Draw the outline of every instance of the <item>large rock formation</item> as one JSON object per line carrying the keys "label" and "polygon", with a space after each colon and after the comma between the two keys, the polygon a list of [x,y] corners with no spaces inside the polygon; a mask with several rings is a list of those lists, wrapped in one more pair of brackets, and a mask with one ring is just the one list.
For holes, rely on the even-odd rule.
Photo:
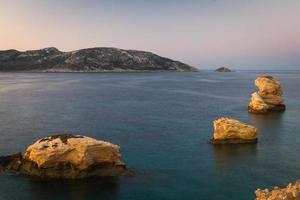
{"label": "large rock formation", "polygon": [[256,200],[299,200],[300,198],[300,180],[299,180],[292,184],[291,183],[285,188],[274,187],[274,189],[270,191],[268,189],[260,190],[262,189],[257,189],[255,192],[256,196]]}
{"label": "large rock formation", "polygon": [[133,173],[126,169],[125,165],[120,158],[119,146],[103,141],[97,140],[86,136],[67,134],[57,135],[44,138],[36,142],[28,147],[23,155],[21,154],[17,154],[9,156],[0,157],[0,170],[5,171],[18,171],[24,174],[46,178],[81,178],[93,176],[109,176],[130,175]]}
{"label": "large rock formation", "polygon": [[228,118],[219,118],[219,119],[213,121],[214,131],[213,138],[209,141],[214,144],[236,143],[253,143],[257,142],[257,130],[255,127],[242,123],[239,121],[234,119]]}
{"label": "large rock formation", "polygon": [[107,48],[107,47],[83,49],[75,51],[66,52],[62,52],[52,46],[51,48],[47,48],[38,50],[31,50],[22,52],[15,50],[0,51],[0,71],[24,71],[47,72],[112,72],[135,71],[197,71],[197,69],[183,63],[159,56],[150,52],[131,50],[126,50],[114,48]]}
{"label": "large rock formation", "polygon": [[258,76],[255,81],[255,85],[258,87],[259,91],[252,94],[251,100],[248,107],[248,111],[252,113],[266,113],[272,111],[283,111],[285,110],[285,106],[283,98],[283,94],[281,84],[271,76]]}

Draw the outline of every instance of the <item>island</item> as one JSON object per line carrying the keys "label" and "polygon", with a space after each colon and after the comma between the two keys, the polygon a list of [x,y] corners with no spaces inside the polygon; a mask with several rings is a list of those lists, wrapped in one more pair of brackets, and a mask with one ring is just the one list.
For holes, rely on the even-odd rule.
{"label": "island", "polygon": [[46,48],[37,50],[19,51],[13,49],[9,50],[0,51],[0,71],[25,72],[128,72],[151,71],[164,71],[187,72],[195,72],[197,69],[181,62],[172,60],[168,58],[162,57],[150,52],[133,50],[127,50],[115,48],[105,47],[81,49],[79,50],[67,52],[63,52],[54,47]]}
{"label": "island", "polygon": [[216,68],[215,72],[234,72],[232,70],[226,67],[221,67],[217,69]]}
{"label": "island", "polygon": [[117,145],[85,136],[71,134],[63,134],[55,135],[43,138],[28,146],[24,153],[17,153],[12,155],[0,156],[0,172],[19,172],[26,175],[42,178],[55,178],[74,179],[99,176],[129,176],[133,175],[133,172],[129,171],[121,160],[121,156],[119,151],[120,147]]}

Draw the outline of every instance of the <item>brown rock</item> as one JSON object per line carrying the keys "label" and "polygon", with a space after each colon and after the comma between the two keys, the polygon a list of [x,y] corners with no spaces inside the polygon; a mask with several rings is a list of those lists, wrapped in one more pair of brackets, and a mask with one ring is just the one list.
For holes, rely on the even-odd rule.
{"label": "brown rock", "polygon": [[300,198],[300,180],[299,180],[292,184],[291,183],[285,188],[274,187],[274,189],[270,191],[267,189],[261,190],[263,189],[257,189],[255,192],[256,196],[256,200],[299,200]]}
{"label": "brown rock", "polygon": [[22,154],[20,153],[16,153],[16,154],[5,156],[0,156],[0,172],[7,171],[18,171],[22,162]]}
{"label": "brown rock", "polygon": [[213,121],[214,131],[213,138],[209,141],[214,144],[235,143],[253,143],[257,142],[257,130],[255,127],[242,123],[239,121],[234,119],[228,118],[219,118],[219,119]]}
{"label": "brown rock", "polygon": [[259,91],[252,94],[251,100],[248,107],[248,111],[252,113],[267,113],[271,111],[283,111],[285,110],[285,106],[283,96],[282,88],[280,83],[272,77],[270,76],[258,76],[255,81],[255,85],[258,87]]}
{"label": "brown rock", "polygon": [[[24,174],[46,178],[81,178],[93,176],[109,176],[132,175],[132,172],[128,171],[125,165],[121,160],[119,151],[120,147],[111,143],[79,135],[64,134],[47,137],[42,139],[29,146],[18,161],[18,167],[13,169]],[[10,157],[9,158],[6,164],[2,164],[0,158],[0,169],[3,168],[3,171],[10,169],[8,166],[16,166],[16,161]]]}

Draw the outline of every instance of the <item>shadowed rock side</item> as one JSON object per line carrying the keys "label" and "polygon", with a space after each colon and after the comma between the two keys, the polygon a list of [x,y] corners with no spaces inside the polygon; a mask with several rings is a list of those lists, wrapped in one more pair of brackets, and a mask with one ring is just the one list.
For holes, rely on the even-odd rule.
{"label": "shadowed rock side", "polygon": [[262,189],[257,189],[255,192],[256,196],[256,200],[299,200],[300,198],[300,180],[299,180],[292,184],[291,182],[286,188],[284,188],[274,187],[274,189],[270,191],[268,189],[260,190]]}
{"label": "shadowed rock side", "polygon": [[217,69],[216,68],[215,72],[231,72],[233,71],[228,68],[224,67],[221,67]]}
{"label": "shadowed rock side", "polygon": [[27,175],[40,177],[43,178],[82,178],[96,176],[109,176],[132,175],[134,174],[126,169],[125,165],[120,158],[119,146],[103,141],[97,140],[86,136],[67,134],[60,135],[57,135],[44,138],[36,142],[28,147],[23,155],[21,153],[9,156],[4,156],[0,157],[0,171],[17,171]]}
{"label": "shadowed rock side", "polygon": [[0,51],[0,71],[24,71],[47,72],[112,72],[135,71],[197,71],[197,69],[183,63],[159,56],[150,52],[131,50],[126,50],[114,48],[106,48],[108,47],[83,49],[69,52],[62,52],[52,46],[51,48],[47,48],[38,50],[31,50],[22,52],[15,50]]}
{"label": "shadowed rock side", "polygon": [[285,106],[283,96],[282,88],[280,83],[271,76],[258,76],[255,81],[255,85],[258,87],[259,91],[252,94],[251,100],[248,107],[248,111],[251,113],[267,113],[273,111],[284,111],[286,107]]}
{"label": "shadowed rock side", "polygon": [[257,141],[257,130],[255,127],[242,123],[237,120],[229,118],[219,118],[219,119],[213,121],[214,131],[213,137],[210,141],[210,143],[215,144],[222,144],[247,143],[256,143]]}

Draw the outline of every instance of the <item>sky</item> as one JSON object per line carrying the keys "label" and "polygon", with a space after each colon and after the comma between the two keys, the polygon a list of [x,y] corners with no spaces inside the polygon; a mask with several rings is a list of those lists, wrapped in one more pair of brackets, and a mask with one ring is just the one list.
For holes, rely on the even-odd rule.
{"label": "sky", "polygon": [[13,49],[22,50],[37,49],[54,46],[63,51],[68,51],[93,47],[112,47],[150,51],[159,55],[181,61],[196,67],[204,69],[210,69],[222,66],[226,66],[233,69],[300,69],[300,0],[0,0],[0,50]]}

